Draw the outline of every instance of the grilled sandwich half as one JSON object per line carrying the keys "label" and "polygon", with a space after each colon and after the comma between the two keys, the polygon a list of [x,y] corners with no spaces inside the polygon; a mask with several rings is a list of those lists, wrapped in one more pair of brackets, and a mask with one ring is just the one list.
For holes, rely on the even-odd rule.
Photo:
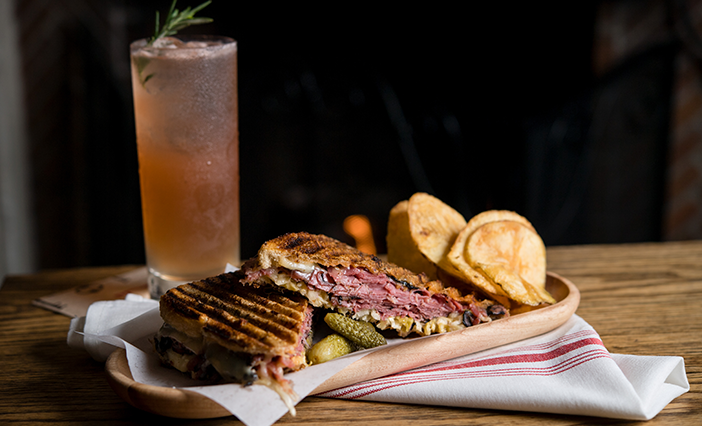
{"label": "grilled sandwich half", "polygon": [[508,310],[490,299],[479,300],[472,294],[463,294],[454,288],[444,286],[441,281],[431,280],[424,274],[418,274],[360,251],[331,237],[302,232],[286,234],[264,243],[256,257],[246,262],[241,270],[244,274],[243,283],[263,288],[273,285],[297,292],[304,296],[316,307],[331,309],[356,319],[373,323],[380,329],[395,329],[401,337],[413,333],[427,335],[457,330],[508,315]]}
{"label": "grilled sandwich half", "polygon": [[160,312],[165,324],[153,339],[156,351],[163,362],[198,379],[224,379],[244,384],[263,384],[275,390],[292,411],[296,397],[292,388],[284,377],[284,373],[298,370],[306,366],[305,353],[311,342],[311,329],[313,308],[304,297],[267,288],[257,288],[240,284],[237,273],[229,273],[179,286],[169,291],[160,298]]}

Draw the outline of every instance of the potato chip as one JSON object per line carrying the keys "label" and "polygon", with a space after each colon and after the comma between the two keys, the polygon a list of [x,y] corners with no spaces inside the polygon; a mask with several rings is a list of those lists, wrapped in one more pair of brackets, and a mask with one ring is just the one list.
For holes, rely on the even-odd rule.
{"label": "potato chip", "polygon": [[464,256],[465,246],[470,235],[481,226],[488,223],[503,220],[511,220],[523,224],[536,232],[530,222],[522,216],[514,212],[505,210],[489,210],[478,214],[471,218],[463,229],[461,230],[447,256],[449,263],[462,274],[463,277],[471,279],[478,286],[489,292],[499,294],[499,290],[495,289],[493,285],[488,282],[481,282],[481,278],[475,275],[481,275],[473,270],[467,262]]}
{"label": "potato chip", "polygon": [[512,221],[517,222],[529,228],[531,231],[536,232],[531,223],[524,217],[515,212],[507,210],[489,210],[478,214],[471,218],[464,229],[463,232],[470,234],[483,225],[491,222],[502,221]]}
{"label": "potato chip", "polygon": [[[469,236],[476,230],[475,224],[484,224],[483,219],[495,217],[493,213],[484,212],[470,220],[469,223],[475,226],[466,225],[461,231],[452,245],[446,257],[446,261],[452,267],[445,267],[444,270],[478,287],[489,294],[496,295],[503,297],[508,297],[507,293],[498,285],[496,285],[482,274],[476,270],[469,264],[466,255],[465,257],[466,246]],[[477,217],[482,216],[482,218]]]}
{"label": "potato chip", "polygon": [[[448,272],[440,268],[437,271],[437,279],[444,283],[447,287],[451,287],[460,291],[462,295],[479,293],[484,298],[490,298],[507,308],[511,310],[515,302],[509,299],[499,286],[495,286],[486,278],[477,271],[472,270],[477,276],[472,280],[465,277],[459,271],[455,270]],[[496,288],[496,293],[487,292],[484,288],[475,284],[476,279],[482,280],[492,287]]]}
{"label": "potato chip", "polygon": [[391,210],[389,216],[386,240],[387,246],[387,257],[388,261],[417,273],[423,272],[432,280],[437,279],[437,266],[423,256],[412,238],[409,227],[409,220],[408,211],[409,201],[405,200],[396,204]]}
{"label": "potato chip", "polygon": [[448,262],[447,255],[460,231],[466,226],[465,218],[458,212],[435,197],[425,193],[416,193],[409,198],[408,215],[410,234],[420,252],[430,261],[442,268],[453,269],[452,263]]}
{"label": "potato chip", "polygon": [[[546,269],[545,245],[531,223],[524,217],[514,212],[505,210],[491,210],[478,214],[466,222],[461,214],[435,197],[425,193],[416,193],[408,200],[399,202],[391,211],[388,226],[387,244],[389,261],[416,272],[424,272],[433,279],[440,278],[467,292],[472,288],[486,293],[503,304],[508,306],[510,301],[524,307],[556,302],[545,289]],[[460,287],[454,280],[459,280],[466,284]]]}
{"label": "potato chip", "polygon": [[481,272],[488,278],[501,287],[510,298],[521,303],[534,306],[543,303],[555,303],[553,297],[545,290],[546,270],[546,253],[544,244],[540,237],[530,225],[510,220],[499,220],[481,225],[469,236],[464,247],[463,255],[468,264],[475,270]]}
{"label": "potato chip", "polygon": [[[457,237],[448,255],[447,259],[459,273],[461,278],[469,280],[478,287],[489,293],[501,296],[506,296],[515,301],[533,306],[543,302],[554,303],[552,298],[545,289],[545,271],[546,267],[545,248],[541,239],[531,223],[527,219],[515,212],[504,210],[490,210],[481,213],[470,219],[467,224]],[[520,225],[532,242],[532,248],[521,250],[517,256],[524,264],[515,266],[509,269],[505,266],[500,266],[499,256],[493,249],[492,260],[483,258],[481,263],[471,259],[470,250],[471,239],[477,230],[490,223],[507,223],[507,227]],[[515,233],[511,239],[508,235],[503,236],[505,246],[514,248],[518,243]],[[486,239],[499,239],[499,231]],[[480,250],[478,240],[471,242],[476,247],[472,250]],[[485,233],[491,229],[489,227],[484,229]],[[512,262],[517,262],[513,255]]]}

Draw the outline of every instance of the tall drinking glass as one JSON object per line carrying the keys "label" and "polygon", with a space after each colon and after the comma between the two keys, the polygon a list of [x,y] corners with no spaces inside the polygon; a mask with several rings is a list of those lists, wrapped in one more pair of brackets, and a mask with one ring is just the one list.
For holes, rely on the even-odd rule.
{"label": "tall drinking glass", "polygon": [[237,43],[230,38],[201,36],[160,39],[154,46],[147,46],[146,40],[135,41],[130,46],[132,77],[143,221],[149,289],[152,298],[158,298],[172,286],[222,273],[227,263],[238,265],[240,260],[238,135]]}

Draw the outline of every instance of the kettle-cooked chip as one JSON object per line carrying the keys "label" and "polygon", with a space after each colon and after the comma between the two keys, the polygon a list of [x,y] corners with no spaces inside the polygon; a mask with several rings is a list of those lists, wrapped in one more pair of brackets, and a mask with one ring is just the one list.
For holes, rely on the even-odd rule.
{"label": "kettle-cooked chip", "polygon": [[388,261],[417,273],[423,272],[432,280],[437,279],[437,266],[433,263],[425,258],[419,250],[411,235],[409,227],[409,218],[408,213],[409,201],[405,200],[396,204],[391,210],[389,216],[386,240],[387,246],[387,255]]}
{"label": "kettle-cooked chip", "polygon": [[495,286],[481,274],[473,269],[468,263],[464,253],[468,239],[479,227],[491,222],[506,220],[514,221],[523,224],[533,231],[536,232],[532,225],[527,219],[515,212],[504,210],[489,210],[480,213],[472,217],[456,238],[447,256],[447,260],[460,275],[459,276],[464,279],[468,279],[476,285],[491,293],[504,295],[500,288]]}
{"label": "kettle-cooked chip", "polygon": [[472,283],[483,290],[489,293],[500,296],[509,296],[500,286],[495,284],[488,278],[473,268],[469,263],[465,254],[466,250],[466,245],[471,234],[477,229],[484,224],[500,220],[513,220],[533,228],[530,222],[520,215],[514,212],[505,210],[489,210],[479,213],[471,218],[460,232],[453,244],[446,257],[447,261],[451,266],[451,268],[445,268],[446,272],[452,273],[462,279]]}
{"label": "kettle-cooked chip", "polygon": [[520,303],[534,306],[544,302],[555,303],[555,301],[545,289],[546,269],[546,257],[543,242],[531,223],[526,218],[512,211],[500,210],[490,210],[479,214],[470,219],[465,227],[459,234],[450,250],[447,258],[464,279],[468,279],[475,285],[490,293],[507,297]]}
{"label": "kettle-cooked chip", "polygon": [[468,234],[461,232],[452,246],[451,250],[447,256],[447,260],[451,267],[443,270],[453,275],[478,287],[488,293],[500,296],[508,297],[507,293],[500,286],[495,284],[471,266],[464,255],[466,244],[468,240]]}
{"label": "kettle-cooked chip", "polygon": [[[448,273],[445,269],[437,268],[437,278],[447,286],[457,289],[462,294],[476,294],[476,292],[481,295],[480,297],[492,299],[501,305],[511,310],[515,304],[513,300],[509,299],[499,286],[494,286],[483,276],[479,272],[474,271],[480,278],[490,285],[496,288],[499,293],[492,293],[485,291],[484,287],[479,286],[475,284],[475,280],[471,280],[461,275],[460,271],[454,270]],[[523,306],[520,303],[515,305]]]}
{"label": "kettle-cooked chip", "polygon": [[408,215],[410,234],[420,252],[429,260],[441,268],[448,269],[453,269],[452,265],[448,262],[447,255],[460,231],[466,226],[465,218],[458,212],[435,197],[425,193],[416,193],[409,198]]}
{"label": "kettle-cooked chip", "polygon": [[471,218],[468,222],[463,232],[471,233],[483,225],[491,222],[502,221],[512,221],[517,222],[525,226],[534,232],[536,232],[533,226],[526,218],[515,212],[507,210],[489,210],[480,213]]}
{"label": "kettle-cooked chip", "polygon": [[461,231],[452,245],[446,258],[451,267],[445,270],[474,285],[491,294],[505,297],[509,297],[502,287],[496,284],[472,267],[468,262],[465,252],[469,236],[474,232],[477,227],[476,225],[481,225],[490,221],[489,219],[496,217],[492,210],[475,215]]}
{"label": "kettle-cooked chip", "polygon": [[471,266],[485,275],[504,290],[510,298],[524,304],[535,306],[541,303],[555,303],[553,297],[545,290],[546,270],[546,254],[543,242],[537,233],[523,224],[508,220],[487,223],[477,228],[470,236],[465,247],[464,255]]}
{"label": "kettle-cooked chip", "polygon": [[543,242],[531,223],[525,218],[515,212],[504,210],[489,210],[476,215],[467,222],[461,214],[435,197],[425,193],[416,193],[408,200],[399,202],[390,212],[387,239],[389,261],[416,272],[423,272],[432,278],[461,280],[469,288],[473,286],[488,294],[506,306],[512,301],[525,306],[537,306],[543,303],[555,303],[553,297],[545,290],[546,270],[546,254]]}

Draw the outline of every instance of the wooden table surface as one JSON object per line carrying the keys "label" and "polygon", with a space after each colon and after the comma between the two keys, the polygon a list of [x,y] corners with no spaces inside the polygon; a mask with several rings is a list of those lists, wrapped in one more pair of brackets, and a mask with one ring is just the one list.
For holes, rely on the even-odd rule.
{"label": "wooden table surface", "polygon": [[[581,302],[577,312],[598,331],[609,352],[640,355],[671,355],[684,357],[691,390],[676,399],[646,425],[672,424],[687,425],[702,424],[702,241],[684,242],[578,246],[548,248],[548,269],[570,279],[581,291]],[[107,384],[103,364],[93,361],[86,352],[68,348],[66,341],[70,318],[31,305],[32,300],[51,293],[129,270],[135,266],[121,266],[48,271],[27,275],[7,276],[0,291],[0,355],[3,371],[0,375],[0,424],[28,424],[50,422],[65,424],[130,424],[151,423],[166,420],[134,408],[121,400]],[[286,414],[277,424],[429,424],[433,425],[488,424],[548,425],[553,424],[623,424],[642,423],[587,417],[504,411],[480,410],[336,400],[308,397],[297,406],[297,417]],[[242,424],[232,417],[199,421],[168,420],[176,424]]]}

